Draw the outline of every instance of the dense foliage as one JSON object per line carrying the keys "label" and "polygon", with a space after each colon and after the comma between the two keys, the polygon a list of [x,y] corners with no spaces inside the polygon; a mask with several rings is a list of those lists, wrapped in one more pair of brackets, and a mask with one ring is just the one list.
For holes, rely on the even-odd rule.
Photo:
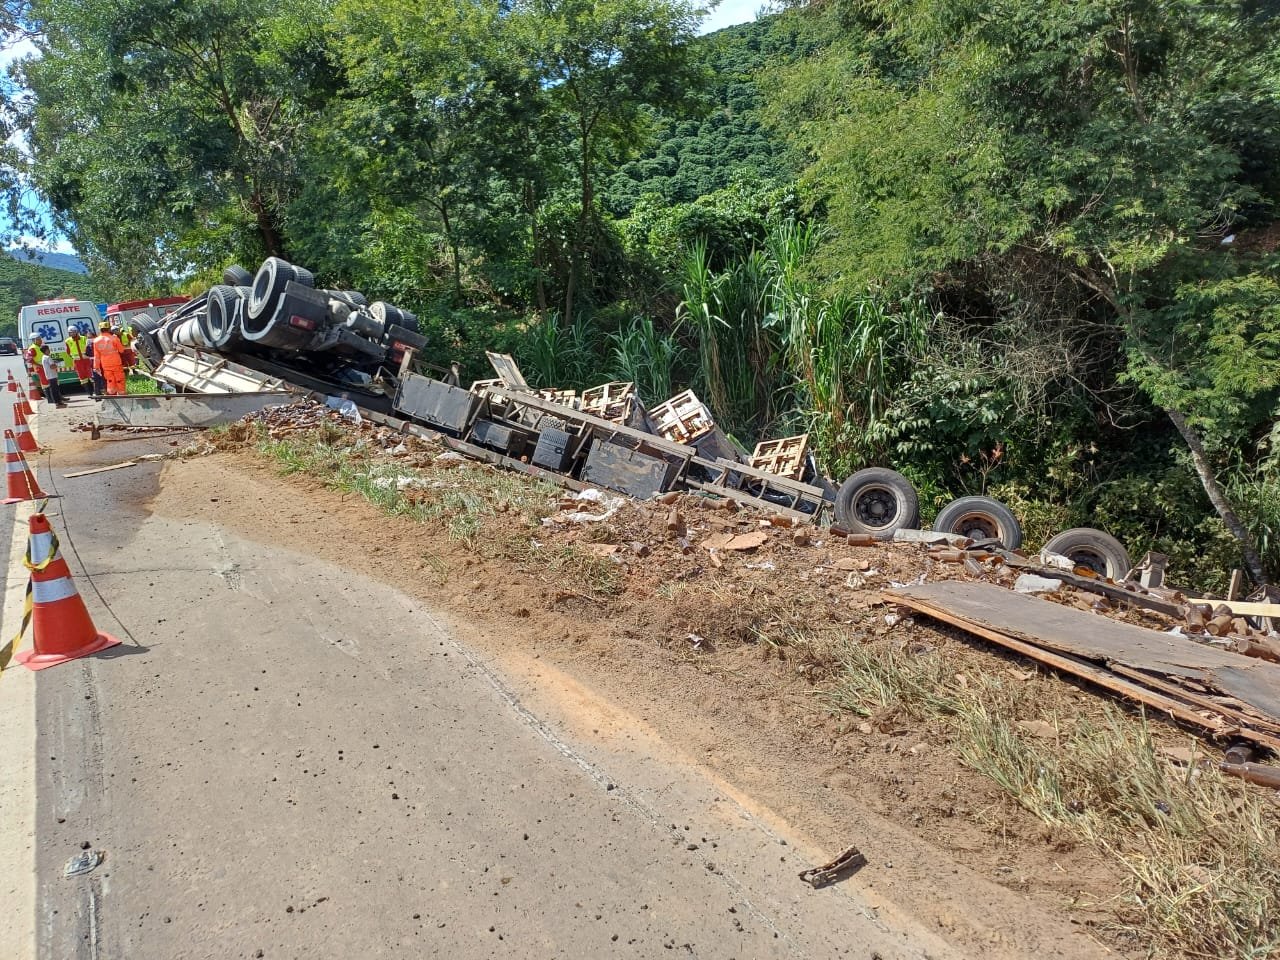
{"label": "dense foliage", "polygon": [[16,68],[32,97],[13,103],[34,151],[30,175],[97,274],[138,293],[210,280],[224,264],[278,252],[315,268],[326,282],[360,288],[415,309],[434,352],[484,376],[483,348],[513,350],[537,383],[576,387],[613,378],[635,380],[650,403],[691,384],[742,442],[807,429],[833,476],[874,461],[898,466],[921,486],[927,512],[959,493],[989,492],[1013,503],[1035,543],[1068,524],[1103,525],[1139,551],[1167,551],[1180,577],[1212,586],[1243,562],[1258,581],[1280,573],[1280,452],[1275,424],[1280,407],[1280,24],[1275,3],[1105,0],[1047,5],[1014,0],[829,0],[699,39],[697,7],[685,0],[469,0],[427,5],[407,0],[35,0],[28,16],[42,55]]}

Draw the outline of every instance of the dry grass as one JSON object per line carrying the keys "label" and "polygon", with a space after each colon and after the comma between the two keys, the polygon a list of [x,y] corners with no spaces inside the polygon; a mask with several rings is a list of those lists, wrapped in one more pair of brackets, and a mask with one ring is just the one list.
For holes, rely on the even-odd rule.
{"label": "dry grass", "polygon": [[1177,767],[1159,751],[1146,720],[1107,704],[1095,720],[1042,696],[1045,683],[1030,684],[998,674],[958,677],[945,657],[934,650],[912,655],[889,641],[847,646],[842,657],[844,669],[830,695],[835,706],[863,714],[899,710],[918,718],[944,721],[953,748],[966,765],[988,778],[1057,833],[1095,846],[1123,867],[1130,884],[1128,896],[1115,905],[1116,921],[1148,945],[1152,957],[1257,958],[1275,956],[1280,947],[1280,813],[1273,794],[1224,778],[1207,762]]}

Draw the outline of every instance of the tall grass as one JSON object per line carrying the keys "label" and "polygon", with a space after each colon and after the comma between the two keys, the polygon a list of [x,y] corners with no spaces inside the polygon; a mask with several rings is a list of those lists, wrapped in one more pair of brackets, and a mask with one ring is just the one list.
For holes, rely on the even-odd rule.
{"label": "tall grass", "polygon": [[705,244],[695,244],[684,259],[683,301],[679,316],[697,332],[701,389],[717,418],[738,432],[760,433],[784,416],[800,410],[827,465],[849,470],[857,460],[878,454],[879,427],[894,398],[894,391],[909,375],[911,359],[923,352],[929,315],[921,303],[892,304],[870,294],[827,298],[818,293],[805,271],[822,238],[815,225],[787,222],[772,229],[764,246],[718,273],[711,269]]}
{"label": "tall grass", "polygon": [[601,381],[599,355],[600,335],[586,315],[581,315],[571,324],[564,324],[557,315],[549,314],[533,323],[522,342],[518,357],[523,372],[533,387],[544,388],[580,388]]}
{"label": "tall grass", "polygon": [[633,382],[643,403],[650,407],[665,400],[676,392],[673,385],[677,369],[683,365],[685,351],[678,341],[675,333],[659,334],[651,317],[635,317],[627,328],[609,335],[608,339],[611,349],[611,375],[613,379]]}
{"label": "tall grass", "polygon": [[778,339],[768,321],[770,289],[775,271],[764,251],[755,251],[719,273],[712,270],[706,243],[700,240],[684,256],[683,300],[677,311],[678,322],[686,323],[697,338],[699,378],[698,389],[723,428],[741,437],[762,432],[774,421],[778,412],[779,391],[785,382]]}

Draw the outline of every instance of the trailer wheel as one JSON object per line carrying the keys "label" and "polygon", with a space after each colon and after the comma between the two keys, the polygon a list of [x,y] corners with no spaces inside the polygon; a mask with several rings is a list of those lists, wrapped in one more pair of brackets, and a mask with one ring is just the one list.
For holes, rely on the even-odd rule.
{"label": "trailer wheel", "polygon": [[253,275],[240,265],[233,265],[224,269],[222,276],[225,284],[229,286],[250,286],[253,282]]}
{"label": "trailer wheel", "polygon": [[1124,579],[1131,568],[1130,558],[1125,548],[1117,539],[1102,531],[1091,528],[1072,528],[1058,534],[1043,546],[1044,552],[1059,554],[1068,557],[1076,564],[1087,568],[1102,576],[1118,581]]}
{"label": "trailer wheel", "polygon": [[1005,549],[1015,550],[1022,544],[1023,534],[1018,520],[1005,505],[994,499],[982,496],[970,496],[959,498],[946,505],[938,514],[932,527],[935,531],[958,534],[975,540],[996,539]]}
{"label": "trailer wheel", "polygon": [[884,468],[868,468],[857,472],[844,481],[835,497],[835,515],[837,523],[853,531],[870,534],[879,539],[891,539],[897,529],[915,527],[919,514],[917,492],[907,478],[895,471]]}

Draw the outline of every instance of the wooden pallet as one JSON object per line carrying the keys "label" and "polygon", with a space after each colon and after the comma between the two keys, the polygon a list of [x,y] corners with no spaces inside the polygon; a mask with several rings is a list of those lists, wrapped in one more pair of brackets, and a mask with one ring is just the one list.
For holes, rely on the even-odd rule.
{"label": "wooden pallet", "polygon": [[775,440],[764,441],[758,444],[749,460],[749,466],[780,476],[801,481],[804,472],[809,446],[807,434]]}

